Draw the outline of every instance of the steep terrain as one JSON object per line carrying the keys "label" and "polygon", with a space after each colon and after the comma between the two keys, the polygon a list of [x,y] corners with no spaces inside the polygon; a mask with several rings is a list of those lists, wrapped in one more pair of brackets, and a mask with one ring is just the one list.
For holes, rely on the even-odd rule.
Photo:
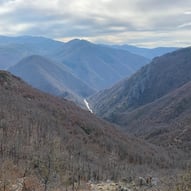
{"label": "steep terrain", "polygon": [[73,40],[67,43],[65,43],[42,37],[34,37],[28,36],[12,37],[0,36],[0,69],[7,69],[13,66],[26,57],[33,55],[38,55],[46,57],[60,65],[64,65],[70,67],[70,72],[86,83],[88,82],[90,86],[94,89],[99,90],[104,88],[109,87],[115,83],[123,78],[132,74],[138,69],[145,64],[149,62],[149,60],[142,56],[136,55],[124,50],[116,49],[109,47],[105,47],[95,44],[89,42],[84,40]]}
{"label": "steep terrain", "polygon": [[190,98],[191,64],[191,47],[179,50],[154,59],[150,64],[142,68],[130,78],[122,81],[110,89],[101,92],[90,98],[90,105],[94,112],[103,117],[124,127],[127,131],[144,138],[155,144],[166,146],[179,148],[186,151],[190,151],[191,149],[190,139],[189,138],[191,134],[190,123],[190,113],[191,107],[190,103],[191,97]]}
{"label": "steep terrain", "polygon": [[190,141],[191,131],[191,81],[184,85],[159,99],[151,103],[134,110],[131,112],[125,112],[120,114],[118,120],[120,125],[125,127],[126,130],[138,136],[140,136],[149,141],[153,143],[162,145],[168,147],[166,146],[176,147],[186,151],[191,151],[191,139]]}
{"label": "steep terrain", "polygon": [[141,56],[133,54],[127,51],[115,49],[94,44],[84,40],[73,40],[67,43],[66,43],[64,47],[53,57],[57,59],[57,61],[61,62],[69,67],[73,73],[77,76],[82,80],[86,82],[94,89],[98,90],[109,87],[123,78],[132,74],[142,66],[149,62],[149,60]]}
{"label": "steep terrain", "polygon": [[151,63],[143,67],[131,77],[124,80],[120,82],[111,88],[100,92],[94,96],[90,97],[91,105],[95,112],[107,118],[112,118],[113,114],[126,111],[130,111],[151,102],[180,87],[186,83],[191,80],[191,66],[190,62],[191,58],[191,48],[185,48],[165,55],[154,59]]}
{"label": "steep terrain", "polygon": [[[72,103],[49,95],[32,88],[18,78],[13,76],[9,73],[1,71],[0,76],[0,165],[1,169],[0,174],[0,183],[1,189],[8,190],[11,181],[20,182],[26,181],[24,185],[25,187],[29,186],[33,190],[42,190],[36,187],[43,184],[44,190],[50,190],[56,187],[63,188],[63,184],[66,188],[70,185],[74,186],[79,185],[81,181],[96,180],[105,180],[109,178],[115,180],[119,179],[129,173],[132,175],[140,172],[149,173],[152,168],[157,169],[173,167],[174,160],[174,155],[167,152],[163,149],[152,145],[138,139],[126,135],[110,124],[97,118],[89,112],[83,110],[77,107]],[[21,183],[15,183],[17,187]]]}
{"label": "steep terrain", "polygon": [[56,63],[53,62],[44,57],[36,55],[35,55],[24,58],[23,60],[22,60],[17,64],[9,69],[9,71],[15,75],[20,77],[28,83],[34,87],[51,94],[65,97],[70,100],[72,100],[76,102],[80,102],[80,98],[82,103],[84,99],[81,99],[90,95],[94,92],[94,90],[70,73],[67,68],[61,65],[61,66]]}

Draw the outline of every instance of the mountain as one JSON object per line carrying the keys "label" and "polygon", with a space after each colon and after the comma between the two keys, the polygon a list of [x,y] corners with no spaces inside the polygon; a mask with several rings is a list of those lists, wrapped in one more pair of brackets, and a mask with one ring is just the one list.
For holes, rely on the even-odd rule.
{"label": "mountain", "polygon": [[115,180],[120,179],[128,174],[133,175],[140,172],[149,173],[152,168],[157,169],[163,168],[166,169],[172,167],[171,159],[174,155],[167,152],[161,147],[154,146],[139,139],[130,136],[119,130],[111,124],[96,117],[89,112],[81,109],[72,103],[65,100],[61,100],[32,88],[18,78],[4,71],[0,71],[0,145],[0,164],[1,170],[0,174],[1,186],[7,191],[11,181],[25,181],[25,186],[29,185],[35,187],[32,190],[42,190],[36,188],[39,184],[43,185],[44,190],[62,187],[75,186],[80,185],[82,181],[97,180],[95,181],[111,179]]}
{"label": "mountain", "polygon": [[191,48],[190,47],[182,49],[176,51],[154,59],[151,63],[142,68],[131,77],[122,81],[110,89],[102,91],[90,98],[90,105],[92,110],[99,115],[111,121],[121,125],[123,127],[129,132],[149,140],[154,143],[167,145],[176,144],[177,139],[179,141],[178,137],[185,137],[180,139],[182,145],[177,145],[183,149],[187,148],[191,149],[190,142],[187,136],[190,135],[189,121],[190,115],[190,93],[189,93],[191,77]]}
{"label": "mountain", "polygon": [[88,82],[89,86],[94,89],[98,90],[109,87],[118,81],[124,78],[124,77],[129,76],[137,70],[142,66],[149,62],[149,60],[141,56],[136,55],[124,50],[113,49],[109,47],[105,47],[88,42],[89,41],[75,39],[65,44],[65,46],[58,52],[53,57],[59,62],[61,62],[66,65],[70,68],[72,73],[73,73],[78,77],[85,82]]}
{"label": "mountain", "polygon": [[3,46],[3,45],[6,46],[21,46],[22,44],[23,48],[29,49],[34,54],[36,54],[45,55],[55,51],[56,50],[63,47],[65,43],[63,42],[58,41],[43,37],[33,36],[24,36],[14,37],[0,36],[0,45]]}
{"label": "mountain", "polygon": [[178,88],[166,95],[149,104],[147,104],[134,110],[131,112],[125,112],[120,114],[118,120],[119,122],[126,130],[155,144],[166,146],[174,146],[187,152],[190,152],[191,148],[191,140],[190,142],[191,130],[191,80],[189,82],[179,88]]}
{"label": "mountain", "polygon": [[18,46],[20,45],[1,45],[0,43],[0,69],[7,69],[12,66],[16,64],[18,62],[23,58],[28,55],[30,55],[30,51],[22,46],[23,45]]}
{"label": "mountain", "polygon": [[23,36],[17,37],[12,37],[0,36],[0,68],[3,69],[7,69],[12,66],[14,65],[24,58],[28,56],[30,56],[36,54],[44,56],[52,54],[53,52],[59,50],[63,45],[64,47],[64,43],[62,42],[57,41],[42,37]]}
{"label": "mountain", "polygon": [[10,68],[9,69],[10,72],[15,75],[20,77],[28,83],[34,87],[51,94],[60,96],[65,97],[70,100],[72,100],[75,102],[82,103],[84,99],[81,99],[90,95],[95,91],[92,89],[86,84],[79,79],[77,78],[68,71],[66,67],[63,66],[53,62],[44,57],[36,55],[32,55],[32,56],[27,57],[22,60],[17,64]]}
{"label": "mountain", "polygon": [[173,47],[165,47],[149,48],[143,48],[130,45],[114,45],[111,47],[115,48],[129,51],[130,52],[135,54],[140,55],[149,59],[153,59],[155,57],[161,56],[167,53],[173,52],[174,51],[178,49],[179,48]]}
{"label": "mountain", "polygon": [[152,102],[168,93],[173,90],[183,85],[187,82],[191,80],[191,66],[190,62],[191,56],[191,47],[178,50],[172,53],[169,53],[163,56],[155,58],[151,63],[143,67],[133,75],[131,77],[124,80],[115,85],[111,88],[100,92],[90,98],[91,103],[93,110],[104,117],[108,117],[112,115],[116,112],[130,111],[148,103]]}
{"label": "mountain", "polygon": [[66,65],[70,68],[70,72],[86,83],[88,83],[94,89],[99,90],[104,88],[109,87],[118,81],[125,77],[130,75],[140,68],[140,67],[149,62],[149,60],[145,57],[133,54],[127,51],[118,49],[114,49],[110,47],[104,47],[100,45],[94,44],[84,40],[80,40],[76,39],[65,43],[42,37],[24,36],[16,37],[12,37],[0,36],[0,68],[6,70],[16,64],[24,58],[33,55],[40,55],[45,57],[62,65]]}

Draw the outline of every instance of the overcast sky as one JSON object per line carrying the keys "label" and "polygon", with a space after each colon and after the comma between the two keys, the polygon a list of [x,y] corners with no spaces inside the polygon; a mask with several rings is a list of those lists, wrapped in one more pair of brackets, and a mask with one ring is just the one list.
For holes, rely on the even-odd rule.
{"label": "overcast sky", "polygon": [[7,35],[15,36],[22,35],[29,35],[42,36],[65,41],[75,38],[79,38],[89,40],[98,43],[110,43],[131,44],[150,47],[159,46],[191,46],[191,0],[0,0],[0,35]]}

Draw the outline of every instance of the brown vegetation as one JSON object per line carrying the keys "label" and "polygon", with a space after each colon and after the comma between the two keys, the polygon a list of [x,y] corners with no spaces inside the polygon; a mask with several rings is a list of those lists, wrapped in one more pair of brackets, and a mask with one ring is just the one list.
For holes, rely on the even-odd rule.
{"label": "brown vegetation", "polygon": [[117,180],[129,174],[135,174],[139,172],[146,173],[152,169],[163,168],[168,168],[173,165],[169,155],[164,149],[157,147],[135,138],[128,136],[110,124],[77,107],[72,103],[40,92],[30,87],[19,79],[6,72],[0,71],[0,166],[1,170],[0,172],[1,190],[9,190],[10,182],[14,183],[16,181],[16,185],[20,184],[17,181],[24,181],[25,190],[32,190],[33,186],[37,186],[36,190],[44,189],[45,191],[65,186],[66,191],[68,187],[74,190],[82,182],[90,180],[96,181],[110,179]]}

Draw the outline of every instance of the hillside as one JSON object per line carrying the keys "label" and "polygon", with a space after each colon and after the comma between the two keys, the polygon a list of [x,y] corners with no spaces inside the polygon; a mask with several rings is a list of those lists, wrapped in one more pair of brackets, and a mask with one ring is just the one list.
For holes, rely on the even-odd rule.
{"label": "hillside", "polygon": [[92,94],[94,90],[70,73],[66,67],[58,65],[58,64],[51,61],[44,57],[36,55],[32,55],[32,56],[27,57],[22,60],[17,64],[10,68],[9,67],[9,71],[15,75],[20,77],[28,83],[34,87],[51,94],[65,97],[70,100],[72,100],[76,102],[83,102],[83,98],[88,96]]}
{"label": "hillside", "polygon": [[184,150],[187,152],[191,152],[191,140],[190,142],[191,130],[191,80],[189,82],[166,95],[159,99],[151,103],[134,110],[131,112],[127,112],[121,113],[118,117],[118,123],[122,126],[128,131],[153,143],[159,145],[174,147]]}
{"label": "hillside", "polygon": [[132,74],[142,66],[149,62],[149,60],[141,56],[133,54],[127,51],[115,49],[94,44],[84,40],[80,40],[76,39],[66,43],[64,47],[58,52],[54,56],[57,60],[57,61],[61,62],[69,67],[74,74],[82,80],[86,82],[94,89],[98,90],[109,87],[123,78]]}
{"label": "hillside", "polygon": [[166,152],[163,148],[157,147],[123,133],[112,125],[77,107],[72,103],[49,95],[32,88],[18,78],[13,76],[9,73],[0,71],[0,124],[0,163],[2,171],[0,173],[1,189],[7,190],[11,181],[25,181],[24,185],[29,187],[34,190],[42,190],[36,187],[40,185],[46,190],[61,187],[65,187],[79,185],[81,181],[96,180],[104,180],[111,179],[116,180],[121,178],[128,173],[132,175],[144,172],[144,173],[154,172],[150,169],[164,169],[172,167],[174,162],[170,160],[174,157],[173,153]]}
{"label": "hillside", "polygon": [[191,66],[190,62],[191,58],[191,47],[178,50],[172,53],[169,53],[163,56],[155,58],[151,63],[143,67],[131,77],[124,80],[115,85],[111,88],[100,92],[90,98],[90,104],[95,113],[101,116],[109,119],[118,123],[118,119],[115,119],[115,115],[119,115],[122,111],[123,112],[131,111],[139,107],[154,101],[159,98],[176,89],[180,87],[186,83],[191,80]]}
{"label": "hillside", "polygon": [[90,98],[90,105],[94,112],[103,117],[121,126],[128,132],[134,135],[142,138],[154,144],[172,148],[178,148],[189,153],[191,149],[191,144],[190,140],[191,132],[190,126],[191,116],[190,117],[191,106],[190,102],[191,98],[191,53],[191,48],[185,48],[155,59],[148,65],[142,68],[130,78],[122,81],[110,89],[101,92]]}

